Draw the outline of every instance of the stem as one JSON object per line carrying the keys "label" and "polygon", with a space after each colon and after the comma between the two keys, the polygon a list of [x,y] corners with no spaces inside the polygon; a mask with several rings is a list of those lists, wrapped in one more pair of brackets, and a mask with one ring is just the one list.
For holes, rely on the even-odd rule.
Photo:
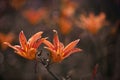
{"label": "stem", "polygon": [[35,60],[34,64],[35,62],[34,68],[35,66],[35,70],[34,71],[36,75],[37,71],[37,61]]}
{"label": "stem", "polygon": [[[54,76],[52,77],[56,80],[61,80],[54,74],[53,74],[52,70],[51,72],[49,68],[50,64],[50,60],[49,59],[45,59],[41,57],[42,51],[41,49],[41,51],[37,53],[36,58],[35,66],[37,66],[37,62],[39,62],[44,66],[51,76]],[[35,69],[35,72],[37,72],[37,69]]]}
{"label": "stem", "polygon": [[52,71],[50,71],[49,66],[50,66],[50,62],[44,63],[45,62],[41,60],[42,65],[44,65],[44,66],[51,76],[54,76],[52,77],[56,80],[60,80],[55,74],[54,75]]}
{"label": "stem", "polygon": [[37,68],[37,60],[35,60],[35,66],[33,67],[35,67],[34,71],[35,75],[35,80],[38,80]]}
{"label": "stem", "polygon": [[61,80],[54,74],[52,74],[54,73],[50,71],[48,66],[47,65],[46,69],[50,74],[50,75],[54,77],[55,80]]}

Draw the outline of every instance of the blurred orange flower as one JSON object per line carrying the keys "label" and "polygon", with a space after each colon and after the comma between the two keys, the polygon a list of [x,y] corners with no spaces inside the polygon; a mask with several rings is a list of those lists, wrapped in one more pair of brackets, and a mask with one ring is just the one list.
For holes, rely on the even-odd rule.
{"label": "blurred orange flower", "polygon": [[7,48],[7,46],[2,44],[3,42],[7,42],[12,43],[12,42],[15,38],[15,34],[11,32],[7,34],[0,33],[0,38],[1,48],[2,50],[6,50]]}
{"label": "blurred orange flower", "polygon": [[105,25],[106,19],[105,21],[106,16],[105,13],[102,12],[97,16],[96,17],[94,13],[90,13],[88,17],[87,18],[84,14],[80,16],[80,22],[78,22],[80,27],[86,29],[93,34],[95,34]]}
{"label": "blurred orange flower", "polygon": [[59,24],[60,30],[63,35],[66,35],[70,33],[71,32],[73,23],[69,20],[63,17],[62,16],[59,20]]}
{"label": "blurred orange flower", "polygon": [[61,33],[64,35],[66,35],[70,33],[72,29],[73,25],[73,20],[72,22],[74,15],[74,14],[77,8],[77,3],[76,3],[72,1],[66,0],[62,0],[61,13],[58,23],[60,28]]}
{"label": "blurred orange flower", "polygon": [[47,13],[47,12],[46,8],[41,8],[37,10],[32,9],[28,9],[28,10],[22,12],[22,14],[30,23],[34,25],[41,21],[42,19],[46,17]]}
{"label": "blurred orange flower", "polygon": [[7,42],[5,42],[3,43],[14,49],[16,53],[25,58],[31,60],[35,59],[36,54],[37,50],[37,49],[41,43],[45,40],[45,38],[41,38],[41,36],[43,32],[39,32],[33,35],[28,41],[28,43],[25,36],[22,30],[19,35],[20,46],[18,45],[13,46]]}
{"label": "blurred orange flower", "polygon": [[78,4],[76,2],[68,0],[66,1],[67,0],[62,0],[61,13],[63,16],[69,17],[73,17],[76,10],[78,6]]}
{"label": "blurred orange flower", "polygon": [[48,47],[44,47],[47,49],[51,52],[50,56],[51,54],[51,60],[54,62],[60,62],[64,59],[71,55],[71,54],[82,50],[79,48],[74,48],[77,44],[79,41],[79,39],[74,41],[70,43],[65,47],[64,47],[63,43],[60,42],[58,36],[57,31],[56,30],[52,30],[55,32],[53,40],[53,44],[47,40],[44,40],[43,43]]}
{"label": "blurred orange flower", "polygon": [[25,3],[27,0],[9,0],[11,6],[17,10],[21,8]]}

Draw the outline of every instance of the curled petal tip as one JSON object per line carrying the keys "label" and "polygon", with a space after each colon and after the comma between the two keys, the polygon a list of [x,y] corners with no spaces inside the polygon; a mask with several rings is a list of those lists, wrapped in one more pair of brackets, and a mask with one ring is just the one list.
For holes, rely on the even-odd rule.
{"label": "curled petal tip", "polygon": [[81,40],[79,39],[75,40],[78,42]]}
{"label": "curled petal tip", "polygon": [[48,47],[43,47],[46,49]]}
{"label": "curled petal tip", "polygon": [[8,43],[9,42],[4,42],[2,43],[7,45]]}
{"label": "curled petal tip", "polygon": [[24,34],[23,29],[19,34],[19,36]]}
{"label": "curled petal tip", "polygon": [[23,33],[23,31],[22,29],[20,33]]}
{"label": "curled petal tip", "polygon": [[80,39],[77,39],[77,41],[80,41]]}
{"label": "curled petal tip", "polygon": [[80,52],[84,51],[82,50],[84,49],[79,49]]}
{"label": "curled petal tip", "polygon": [[53,32],[57,33],[57,30],[53,30]]}
{"label": "curled petal tip", "polygon": [[43,31],[40,31],[41,34],[43,34]]}
{"label": "curled petal tip", "polygon": [[80,52],[84,52],[84,50],[80,48],[77,50]]}
{"label": "curled petal tip", "polygon": [[7,42],[3,42],[3,44],[10,46],[11,44]]}
{"label": "curled petal tip", "polygon": [[48,39],[48,37],[43,38],[46,39]]}

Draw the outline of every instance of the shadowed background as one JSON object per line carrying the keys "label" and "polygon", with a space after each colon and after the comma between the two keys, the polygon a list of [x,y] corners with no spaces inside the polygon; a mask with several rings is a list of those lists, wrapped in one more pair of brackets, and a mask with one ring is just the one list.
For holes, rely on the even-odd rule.
{"label": "shadowed background", "polygon": [[[95,80],[120,80],[120,68],[119,70],[120,64],[119,65],[120,55],[120,20],[120,1],[118,0],[0,0],[0,80],[15,80],[13,79],[20,80],[53,80],[52,76],[48,73],[44,67],[39,63],[38,62],[37,71],[37,77],[34,71],[35,69],[34,61],[30,61],[26,59],[25,59],[18,55],[10,48],[5,45],[1,44],[6,41],[14,45],[19,43],[19,39],[18,39],[20,31],[23,30],[28,40],[28,38],[29,38],[35,33],[39,31],[44,31],[43,37],[49,37],[49,40],[52,41],[53,35],[52,29],[56,29],[57,30],[59,35],[60,41],[64,43],[66,45],[72,41],[78,39],[80,39],[80,43],[76,46],[84,50],[83,51],[83,52],[73,54],[64,60],[60,63],[56,63],[52,65],[51,66],[51,70],[60,77],[63,77],[67,75],[67,74],[71,74],[71,79],[74,80],[91,80],[92,73],[95,65],[98,64],[97,75],[96,73]],[[43,51],[43,56],[45,56],[49,52],[43,48],[44,44],[38,48]]]}

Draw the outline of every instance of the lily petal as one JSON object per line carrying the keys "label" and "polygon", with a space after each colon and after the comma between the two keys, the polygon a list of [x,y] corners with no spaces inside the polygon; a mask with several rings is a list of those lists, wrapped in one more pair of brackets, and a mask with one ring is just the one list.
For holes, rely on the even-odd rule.
{"label": "lily petal", "polygon": [[30,48],[31,47],[32,47],[35,41],[39,39],[39,37],[40,39],[43,32],[41,31],[35,34],[28,40]]}
{"label": "lily petal", "polygon": [[43,42],[45,45],[48,45],[46,46],[52,49],[54,49],[54,45],[49,41],[45,39]]}
{"label": "lily petal", "polygon": [[22,50],[21,47],[18,45],[13,46],[7,42],[5,42],[3,43],[14,49],[16,53],[22,56],[25,56],[25,54],[23,54],[24,52],[23,48]]}
{"label": "lily petal", "polygon": [[32,48],[27,51],[29,52],[25,52],[22,48],[21,50],[20,46],[16,45],[15,46],[18,50],[14,52],[21,56],[27,59],[32,60],[35,58],[36,49]]}
{"label": "lily petal", "polygon": [[56,30],[53,30],[53,32],[55,32],[53,40],[53,43],[55,47],[55,49],[59,49],[60,45],[60,43],[58,35]]}
{"label": "lily petal", "polygon": [[28,50],[27,58],[31,60],[35,59],[36,53],[38,51],[34,48],[32,48]]}
{"label": "lily petal", "polygon": [[25,50],[24,50],[18,45],[13,46],[18,50],[14,51],[20,55],[26,56],[26,54]]}
{"label": "lily petal", "polygon": [[48,50],[52,53],[55,53],[56,55],[56,51],[48,47],[43,47]]}
{"label": "lily petal", "polygon": [[7,45],[17,51],[18,49],[14,46],[13,46],[9,43],[7,42],[2,43],[6,45]]}
{"label": "lily petal", "polygon": [[22,30],[19,35],[19,39],[21,47],[25,50],[27,51],[27,41],[25,36]]}
{"label": "lily petal", "polygon": [[60,42],[59,53],[63,53],[64,46],[63,43]]}
{"label": "lily petal", "polygon": [[81,39],[76,39],[78,40],[73,41],[66,46],[63,51],[65,53],[69,51],[70,50],[75,47],[80,40]]}
{"label": "lily petal", "polygon": [[67,52],[63,54],[63,58],[65,58],[69,56],[73,53],[78,52],[83,50],[79,48],[74,48],[72,49]]}
{"label": "lily petal", "polygon": [[37,49],[42,42],[43,44],[43,41],[47,38],[44,38],[36,40],[36,43],[35,41],[33,45],[32,48],[36,48]]}

